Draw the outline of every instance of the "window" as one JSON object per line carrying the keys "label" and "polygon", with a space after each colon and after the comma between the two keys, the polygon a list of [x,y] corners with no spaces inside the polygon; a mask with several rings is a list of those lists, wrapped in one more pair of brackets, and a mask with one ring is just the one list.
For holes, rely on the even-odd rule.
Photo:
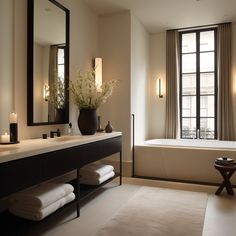
{"label": "window", "polygon": [[58,108],[63,108],[65,104],[65,46],[61,45],[58,45],[57,48],[57,98]]}
{"label": "window", "polygon": [[212,29],[206,29],[183,32],[180,33],[180,127],[181,138],[189,138],[216,139],[217,135],[217,122],[216,118],[217,108],[217,85],[216,70],[217,72],[216,63],[216,29],[210,28]]}

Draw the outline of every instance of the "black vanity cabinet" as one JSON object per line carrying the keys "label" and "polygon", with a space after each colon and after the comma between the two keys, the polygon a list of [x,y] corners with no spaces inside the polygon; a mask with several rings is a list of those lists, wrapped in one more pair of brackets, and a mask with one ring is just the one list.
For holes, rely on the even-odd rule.
{"label": "black vanity cabinet", "polygon": [[[75,192],[77,203],[80,199],[79,172],[80,168],[89,163],[99,160],[116,153],[120,153],[120,169],[119,173],[116,173],[116,177],[120,175],[120,183],[121,185],[122,167],[122,158],[121,154],[122,144],[121,145],[122,137],[121,135],[114,137],[92,142],[54,151],[44,153],[11,161],[0,163],[0,198],[6,197],[11,194],[24,189],[64,174],[73,170],[77,170],[77,175]],[[79,203],[77,206],[77,213],[79,217]]]}

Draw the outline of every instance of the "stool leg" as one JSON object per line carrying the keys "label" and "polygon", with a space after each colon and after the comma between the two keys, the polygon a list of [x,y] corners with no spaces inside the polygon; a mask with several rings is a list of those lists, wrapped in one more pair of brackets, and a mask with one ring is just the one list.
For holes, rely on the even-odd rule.
{"label": "stool leg", "polygon": [[218,189],[215,194],[218,195],[220,194],[224,187],[226,187],[227,193],[230,195],[234,195],[234,193],[231,183],[229,179],[230,179],[234,172],[235,171],[228,171],[230,172],[222,171],[220,169],[220,172],[222,176],[224,179],[224,180]]}
{"label": "stool leg", "polygon": [[224,187],[224,180],[223,182],[219,187],[215,193],[215,195],[220,195],[220,194],[222,191]]}
{"label": "stool leg", "polygon": [[226,183],[224,183],[228,194],[230,195],[234,195],[234,192],[231,184],[230,179],[234,172],[235,171],[230,171],[227,173],[225,173],[225,181],[224,182]]}

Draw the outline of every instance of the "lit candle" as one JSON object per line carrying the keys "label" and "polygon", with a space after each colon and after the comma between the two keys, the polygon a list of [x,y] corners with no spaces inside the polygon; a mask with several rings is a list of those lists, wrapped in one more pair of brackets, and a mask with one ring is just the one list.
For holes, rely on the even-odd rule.
{"label": "lit candle", "polygon": [[9,143],[10,141],[10,136],[6,131],[5,134],[1,135],[1,142],[4,143]]}
{"label": "lit candle", "polygon": [[17,113],[13,112],[11,113],[10,114],[10,123],[17,123]]}

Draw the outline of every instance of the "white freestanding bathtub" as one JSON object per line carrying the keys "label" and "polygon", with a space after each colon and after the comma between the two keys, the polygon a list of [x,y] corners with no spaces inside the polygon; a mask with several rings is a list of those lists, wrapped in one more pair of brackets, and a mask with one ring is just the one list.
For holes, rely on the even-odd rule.
{"label": "white freestanding bathtub", "polygon": [[[141,144],[135,146],[135,176],[152,177],[176,180],[197,182],[214,183],[221,183],[223,179],[219,172],[214,167],[214,162],[217,157],[227,156],[236,160],[236,142],[232,141],[204,140],[171,139],[151,139],[153,140],[148,140]],[[231,179],[232,184],[236,184],[236,171],[235,174]]]}

